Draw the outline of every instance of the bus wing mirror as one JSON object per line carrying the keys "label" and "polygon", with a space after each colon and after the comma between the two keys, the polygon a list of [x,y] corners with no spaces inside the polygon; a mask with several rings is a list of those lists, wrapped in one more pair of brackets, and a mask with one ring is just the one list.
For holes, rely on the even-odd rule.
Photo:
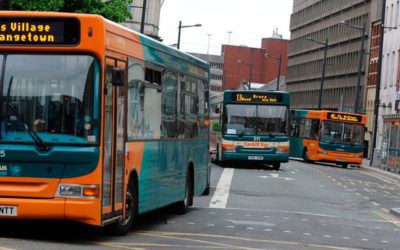
{"label": "bus wing mirror", "polygon": [[115,86],[122,86],[124,85],[125,77],[125,70],[121,68],[113,68],[112,73],[112,84]]}

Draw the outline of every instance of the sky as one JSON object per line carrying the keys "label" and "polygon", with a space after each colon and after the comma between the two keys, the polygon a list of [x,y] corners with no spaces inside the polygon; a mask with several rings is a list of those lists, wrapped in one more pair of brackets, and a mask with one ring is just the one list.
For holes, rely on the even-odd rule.
{"label": "sky", "polygon": [[210,39],[209,54],[221,55],[221,44],[228,44],[229,36],[229,31],[231,31],[230,40],[230,45],[242,45],[259,48],[261,45],[261,39],[267,37],[271,37],[274,29],[278,27],[278,32],[286,39],[290,38],[289,26],[292,9],[293,0],[165,0],[161,10],[160,25],[160,30],[159,34],[165,44],[170,45],[177,43],[179,19],[183,25],[192,25],[200,23],[203,27],[183,28],[181,35],[181,50],[186,52],[207,53],[208,49],[209,34],[211,34]]}

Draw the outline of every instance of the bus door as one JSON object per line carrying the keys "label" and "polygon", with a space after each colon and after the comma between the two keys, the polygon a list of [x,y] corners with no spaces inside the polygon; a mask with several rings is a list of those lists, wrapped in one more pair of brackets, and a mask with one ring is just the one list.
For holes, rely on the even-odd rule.
{"label": "bus door", "polygon": [[126,62],[113,59],[107,57],[105,73],[106,73],[105,81],[106,79],[104,93],[105,93],[104,106],[105,113],[104,118],[104,147],[103,154],[104,158],[103,165],[103,184],[102,207],[102,220],[105,221],[116,216],[122,215],[125,201],[125,191],[124,187],[125,171],[125,140],[126,136],[125,132],[126,102],[126,79],[124,86],[112,86],[112,72],[113,68],[118,68],[125,69],[125,80],[126,78]]}

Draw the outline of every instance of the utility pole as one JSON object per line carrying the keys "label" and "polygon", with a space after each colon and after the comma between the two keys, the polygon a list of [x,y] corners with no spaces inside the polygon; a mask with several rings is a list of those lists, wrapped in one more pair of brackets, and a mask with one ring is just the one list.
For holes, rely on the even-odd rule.
{"label": "utility pole", "polygon": [[207,56],[209,54],[210,44],[210,42],[212,34],[207,33],[209,34],[207,34],[208,38],[208,43],[207,52]]}
{"label": "utility pole", "polygon": [[146,15],[147,4],[147,0],[143,0],[142,15],[141,20],[141,24],[140,33],[144,34],[145,21]]}
{"label": "utility pole", "polygon": [[361,80],[361,74],[363,62],[364,51],[364,47],[366,28],[366,23],[364,23],[361,30],[362,37],[361,38],[361,47],[359,53],[360,53],[359,57],[359,61],[357,75],[357,81],[356,94],[356,98],[354,108],[354,113],[358,113],[359,103],[360,95],[359,97],[360,92]]}

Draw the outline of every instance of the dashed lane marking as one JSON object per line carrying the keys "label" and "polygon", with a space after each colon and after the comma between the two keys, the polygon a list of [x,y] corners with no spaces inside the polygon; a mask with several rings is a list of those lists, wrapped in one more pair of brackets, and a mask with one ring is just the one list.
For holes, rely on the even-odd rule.
{"label": "dashed lane marking", "polygon": [[227,203],[228,198],[231,184],[234,172],[234,168],[225,168],[220,178],[213,196],[210,202],[209,207],[214,208],[225,208]]}

